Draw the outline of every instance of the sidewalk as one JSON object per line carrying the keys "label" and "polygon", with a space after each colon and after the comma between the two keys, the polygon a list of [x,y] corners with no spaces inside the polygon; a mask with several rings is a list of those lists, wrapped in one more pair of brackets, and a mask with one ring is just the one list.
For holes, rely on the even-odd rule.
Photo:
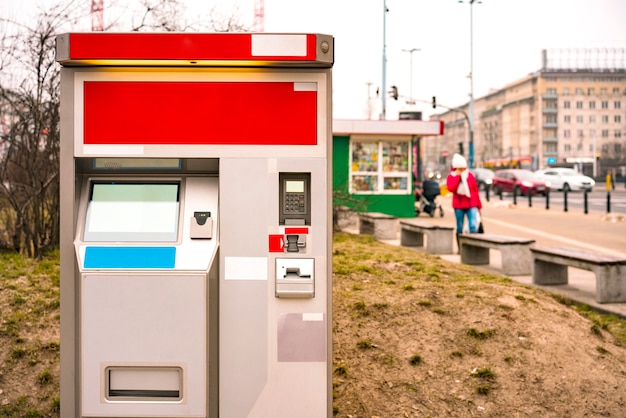
{"label": "sidewalk", "polygon": [[[608,216],[604,213],[592,212],[585,214],[581,212],[565,212],[538,206],[529,207],[523,204],[514,205],[497,200],[483,203],[482,215],[486,233],[522,237],[535,239],[537,246],[555,246],[580,248],[611,255],[626,257],[626,221],[625,217]],[[626,318],[626,303],[608,303],[600,304],[595,301],[595,275],[588,271],[569,267],[569,281],[567,285],[544,286],[532,284],[532,276],[509,276],[514,281],[567,297],[577,302],[588,305],[599,311],[615,314]],[[455,227],[455,220],[450,201],[445,198],[441,200],[444,210],[444,217],[431,218],[423,214],[418,218],[435,224]],[[490,250],[490,265],[476,267],[492,273],[502,274],[500,252],[496,250]],[[454,254],[439,256],[443,259],[453,262],[460,263],[456,242],[454,242]],[[400,245],[398,229],[398,239],[383,241],[391,245]],[[346,231],[358,233],[358,224],[355,230]]]}

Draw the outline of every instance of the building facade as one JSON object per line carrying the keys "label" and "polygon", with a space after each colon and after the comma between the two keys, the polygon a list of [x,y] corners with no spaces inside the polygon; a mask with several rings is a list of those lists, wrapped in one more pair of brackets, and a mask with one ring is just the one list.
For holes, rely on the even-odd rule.
{"label": "building facade", "polygon": [[[621,178],[626,175],[626,53],[622,50],[595,50],[569,51],[543,52],[543,68],[496,91],[474,100],[474,165],[495,168],[505,166],[513,166],[538,169],[556,165],[573,166],[588,175],[602,177],[610,172]],[[468,102],[455,110],[450,110],[435,117],[445,122],[444,136],[436,141],[425,140],[424,164],[432,169],[447,170],[452,153],[461,152],[467,157],[469,151]]]}

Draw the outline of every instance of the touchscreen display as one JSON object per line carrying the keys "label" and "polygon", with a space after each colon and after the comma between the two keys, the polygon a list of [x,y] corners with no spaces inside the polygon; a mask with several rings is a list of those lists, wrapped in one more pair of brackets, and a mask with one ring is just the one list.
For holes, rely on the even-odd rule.
{"label": "touchscreen display", "polygon": [[177,234],[179,219],[179,183],[142,183],[120,182],[93,182],[91,186],[89,203],[87,212],[84,241],[157,242],[176,242]]}

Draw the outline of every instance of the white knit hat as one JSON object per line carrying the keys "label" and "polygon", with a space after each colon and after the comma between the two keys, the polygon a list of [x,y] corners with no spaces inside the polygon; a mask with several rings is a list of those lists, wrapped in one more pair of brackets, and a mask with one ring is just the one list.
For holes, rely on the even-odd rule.
{"label": "white knit hat", "polygon": [[454,154],[452,160],[452,167],[455,168],[467,168],[467,162],[465,158],[462,155],[458,154]]}

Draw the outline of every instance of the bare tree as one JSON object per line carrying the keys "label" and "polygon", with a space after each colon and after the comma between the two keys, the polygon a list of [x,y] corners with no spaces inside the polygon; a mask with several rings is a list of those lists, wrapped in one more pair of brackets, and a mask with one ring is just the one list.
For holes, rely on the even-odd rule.
{"label": "bare tree", "polygon": [[58,245],[59,233],[58,221],[59,211],[58,177],[59,169],[59,67],[55,60],[55,40],[58,28],[76,18],[75,2],[66,3],[52,8],[37,19],[33,27],[13,22],[16,30],[5,33],[1,44],[6,46],[1,59],[4,73],[14,75],[11,79],[3,80],[0,91],[4,122],[8,128],[3,132],[0,159],[0,211],[4,232],[1,245],[9,249],[38,257]]}
{"label": "bare tree", "polygon": [[[0,18],[0,124],[0,247],[38,257],[57,247],[59,242],[59,177],[60,67],[55,60],[55,41],[58,34],[71,30],[78,31],[89,27],[89,2],[82,0],[59,0],[58,4],[41,11],[31,25]],[[215,9],[209,9],[209,17],[187,23],[182,0],[139,0],[130,4],[136,7],[128,14],[127,4],[116,8],[115,3],[109,3],[109,30],[128,28],[133,31],[182,31],[199,30],[224,32],[246,30],[236,10],[230,14],[218,15]]]}

